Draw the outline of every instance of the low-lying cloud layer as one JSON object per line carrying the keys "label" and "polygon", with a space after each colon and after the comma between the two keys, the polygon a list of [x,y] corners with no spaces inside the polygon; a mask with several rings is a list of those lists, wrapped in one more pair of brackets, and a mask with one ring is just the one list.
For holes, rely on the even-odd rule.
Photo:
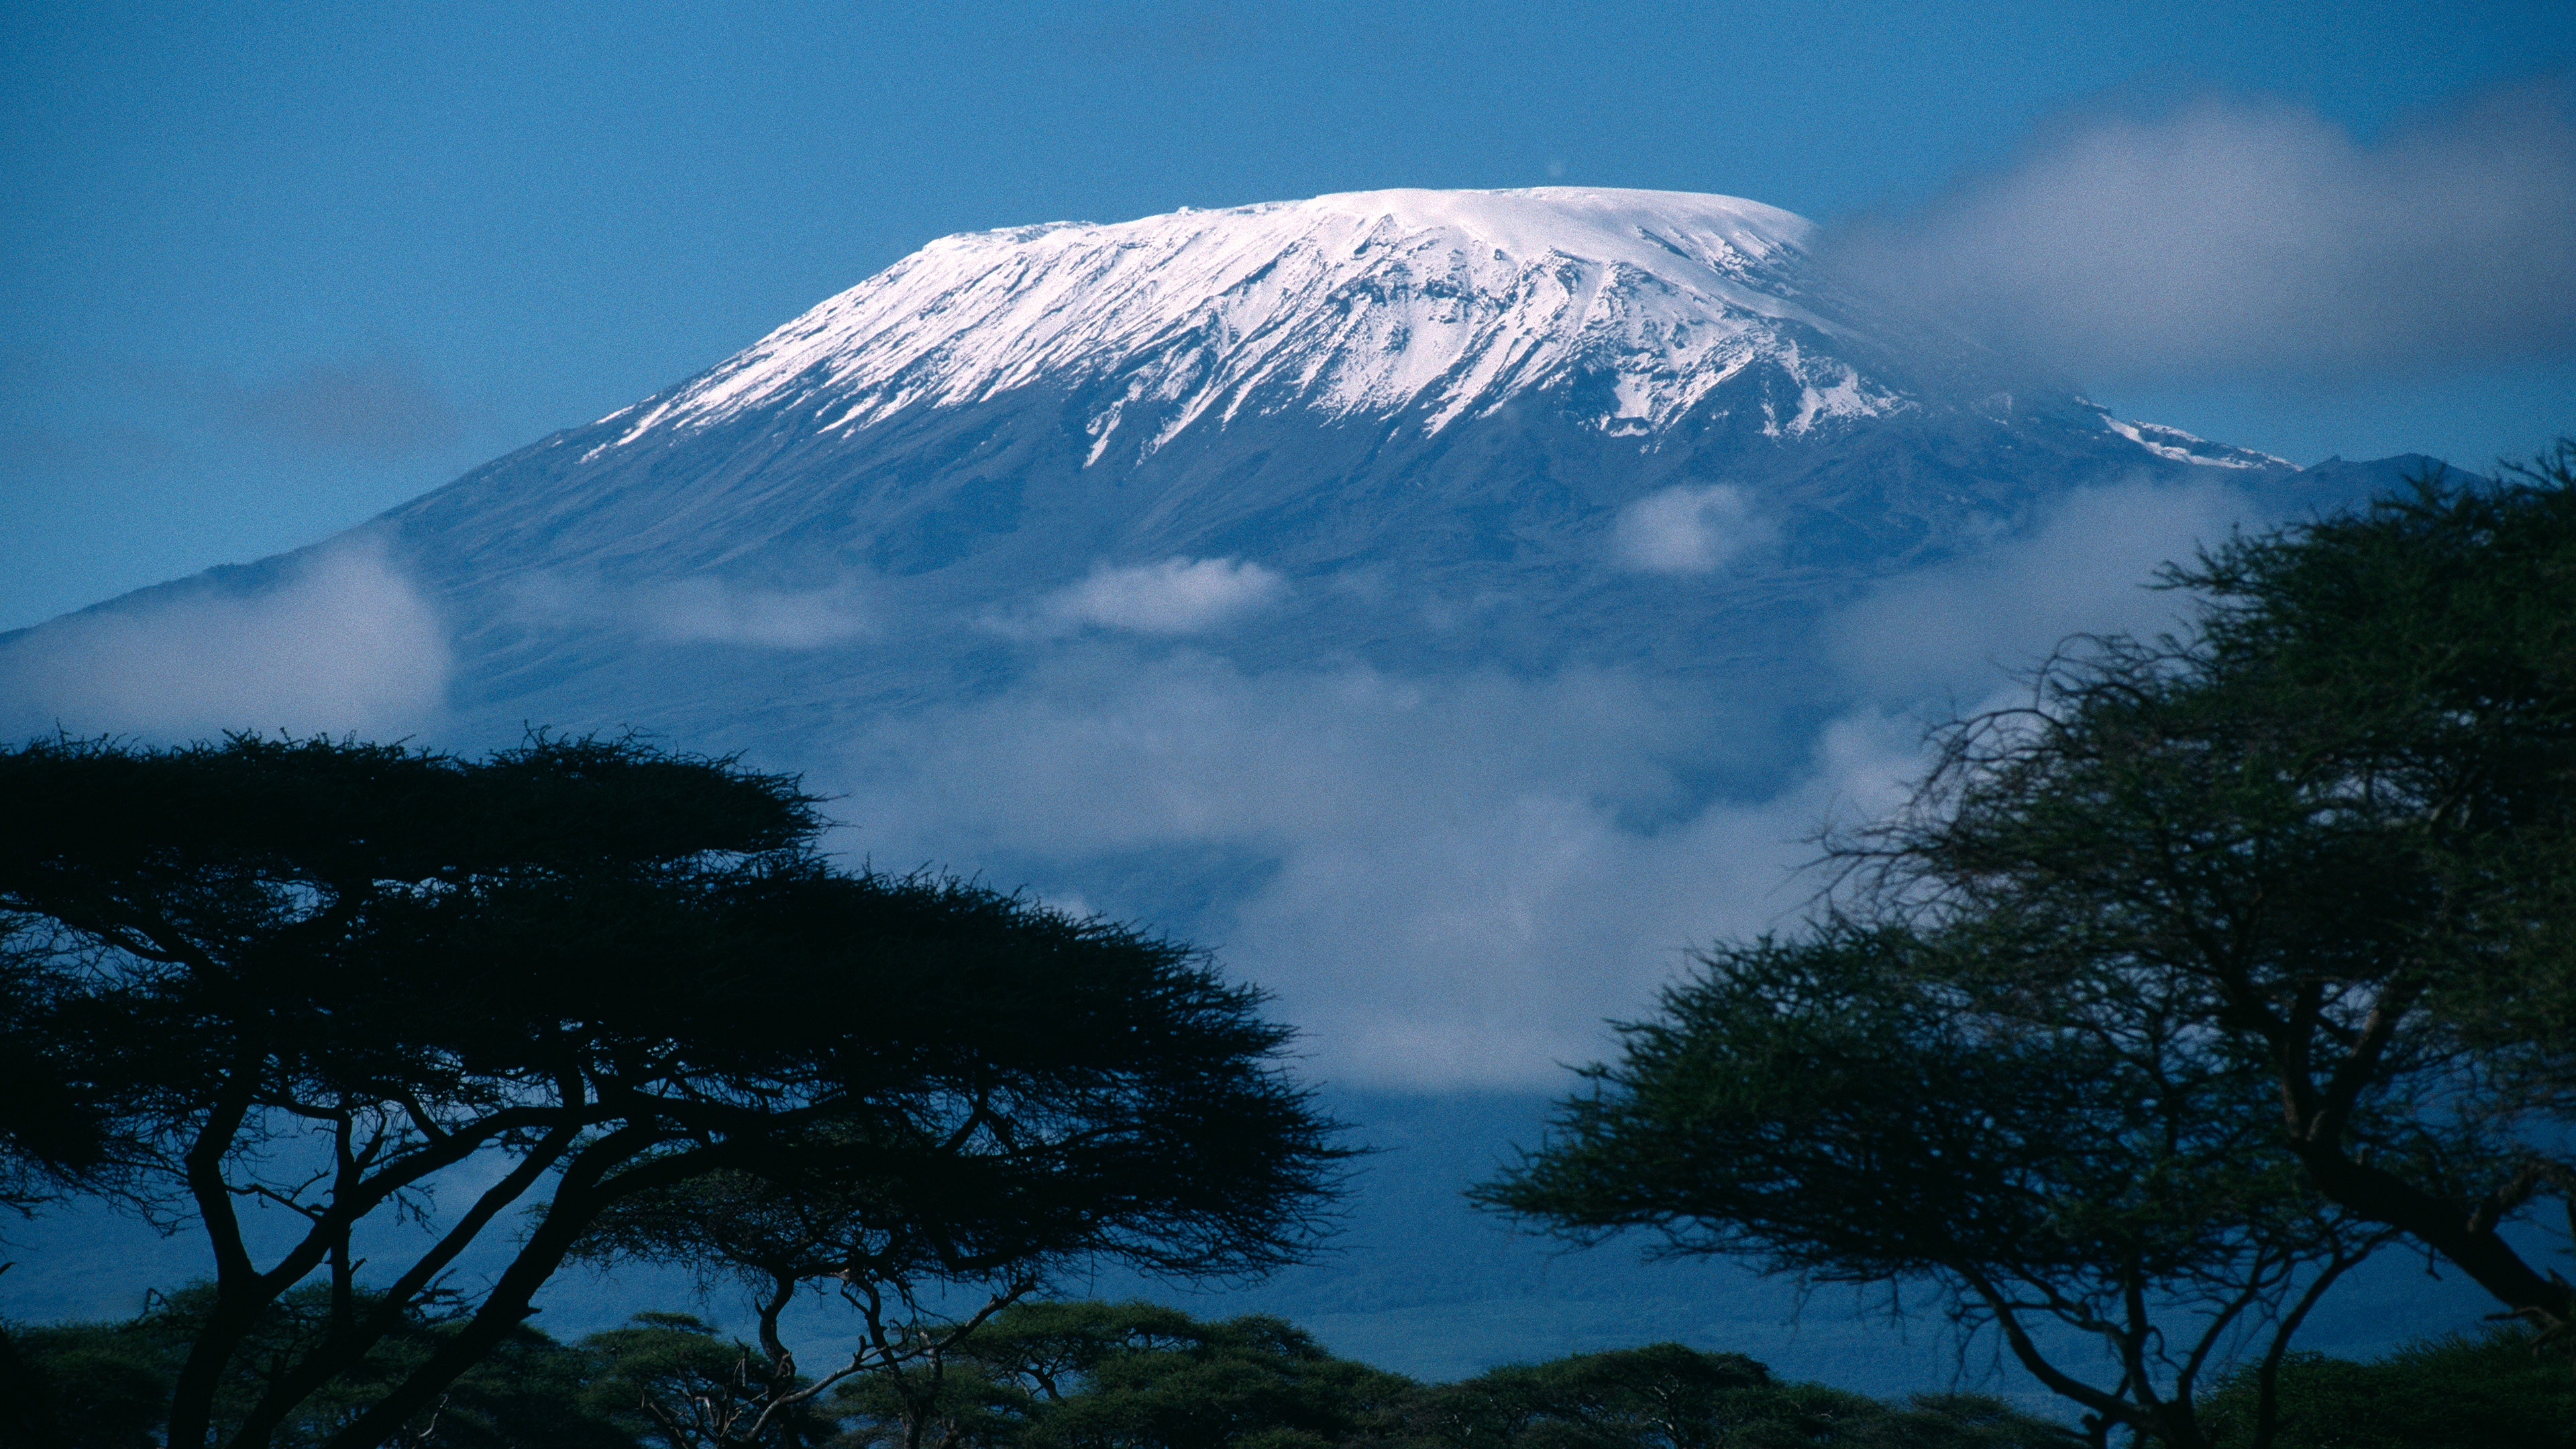
{"label": "low-lying cloud layer", "polygon": [[2217,540],[2252,505],[2222,483],[2142,483],[2080,491],[2032,527],[1958,559],[1891,580],[1820,623],[1816,640],[1848,682],[1840,711],[1805,735],[1802,762],[1747,796],[1715,789],[1786,716],[1730,698],[1759,680],[1665,678],[1627,667],[1412,672],[1364,667],[1250,670],[1207,647],[1097,636],[1036,642],[1033,671],[1008,689],[879,722],[835,760],[811,762],[855,827],[845,847],[883,862],[947,862],[1056,900],[1106,905],[1218,948],[1229,970],[1275,991],[1323,1075],[1375,1086],[1555,1088],[1564,1062],[1596,1058],[1610,1045],[1604,1019],[1640,1015],[1697,943],[1795,926],[1822,882],[1800,872],[1827,821],[1850,823],[1891,807],[1918,769],[1925,717],[2004,698],[2012,675],[2071,632],[2173,628],[2188,604],[2145,587],[2156,564]]}
{"label": "low-lying cloud layer", "polygon": [[1855,719],[1825,733],[1809,774],[1774,798],[1737,806],[1697,800],[1683,773],[1708,753],[1718,702],[1623,671],[1567,671],[1531,680],[1494,672],[1412,679],[1367,669],[1246,673],[1210,655],[1186,652],[1148,661],[1127,654],[1068,660],[1018,691],[903,721],[863,744],[845,768],[866,778],[838,809],[878,859],[1036,863],[1041,893],[1082,892],[1126,857],[1168,860],[1159,875],[1231,859],[1257,863],[1198,922],[1161,922],[1222,946],[1228,969],[1279,992],[1283,1014],[1307,1027],[1320,1067],[1347,1080],[1434,1087],[1552,1085],[1561,1061],[1599,1053],[1602,1016],[1638,1009],[1690,942],[1766,926],[1804,901],[1781,867],[1838,796],[1880,800],[1911,759],[1912,727]]}
{"label": "low-lying cloud layer", "polygon": [[1286,596],[1287,582],[1276,572],[1246,559],[1173,557],[1151,565],[1117,568],[1101,566],[1080,582],[1046,600],[1040,611],[1041,624],[1067,630],[1089,627],[1164,637],[1206,633],[1266,608]]}
{"label": "low-lying cloud layer", "polygon": [[1822,641],[1845,673],[1868,697],[1898,700],[1978,687],[2028,670],[2069,636],[2120,633],[2149,637],[2179,629],[2189,618],[2189,597],[2152,587],[2161,564],[2190,561],[2198,547],[2223,542],[2232,524],[2252,514],[2251,500],[2222,482],[2198,481],[2174,485],[2138,484],[2075,491],[2032,531],[1989,549],[1887,581],[1830,620]]}
{"label": "low-lying cloud layer", "polygon": [[2576,349],[2576,88],[2563,80],[2490,90],[2366,144],[2308,110],[2268,101],[2209,97],[2156,120],[2083,119],[2050,132],[2005,170],[1974,179],[1915,217],[1856,228],[1839,247],[1842,265],[1936,304],[2004,343],[2085,378],[2203,378],[2216,371],[2322,374],[2435,370]]}
{"label": "low-lying cloud layer", "polygon": [[624,636],[656,643],[701,644],[790,653],[847,646],[881,638],[889,625],[883,588],[875,578],[854,570],[824,579],[779,583],[708,573],[642,581],[573,571],[536,570],[507,585],[505,613],[516,627]]}
{"label": "low-lying cloud layer", "polygon": [[207,737],[228,730],[394,736],[436,719],[453,663],[441,620],[404,575],[373,547],[351,542],[295,561],[275,583],[237,594],[210,582],[58,619],[0,643],[0,716],[17,736],[59,727],[75,734],[132,733],[168,740]]}

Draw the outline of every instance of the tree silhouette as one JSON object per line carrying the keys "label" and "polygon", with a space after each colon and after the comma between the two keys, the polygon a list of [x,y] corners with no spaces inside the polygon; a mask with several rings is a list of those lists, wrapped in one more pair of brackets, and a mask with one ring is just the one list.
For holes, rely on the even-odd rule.
{"label": "tree silhouette", "polygon": [[[393,746],[236,738],[174,750],[61,740],[0,753],[0,933],[36,984],[10,1022],[122,1152],[91,1177],[133,1206],[201,1228],[214,1260],[211,1299],[176,1382],[168,1445],[262,1445],[295,1406],[358,1370],[371,1350],[450,1284],[469,1246],[502,1258],[433,1349],[354,1411],[331,1445],[374,1449],[524,1320],[538,1287],[622,1205],[721,1173],[797,1195],[865,1203],[875,1226],[921,1246],[893,1270],[919,1278],[1105,1252],[1185,1272],[1256,1270],[1297,1254],[1338,1155],[1327,1124],[1275,1063],[1287,1034],[1189,948],[945,879],[844,873],[817,854],[818,816],[794,780],[624,742],[545,739],[477,761]],[[261,1315],[306,1281],[328,1285],[327,1329],[268,1374],[256,1402],[217,1423],[215,1405]],[[244,1224],[246,1203],[296,1228],[264,1261]]]}

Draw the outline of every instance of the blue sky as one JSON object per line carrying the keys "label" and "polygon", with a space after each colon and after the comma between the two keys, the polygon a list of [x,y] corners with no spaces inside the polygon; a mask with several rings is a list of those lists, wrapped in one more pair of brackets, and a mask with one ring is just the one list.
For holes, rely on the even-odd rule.
{"label": "blue sky", "polygon": [[[1380,186],[1610,185],[1732,192],[1836,223],[1904,224],[2006,174],[2068,131],[2208,102],[2307,116],[2363,152],[2513,86],[2576,66],[2576,7],[2529,5],[1310,5],[440,5],[356,7],[204,4],[16,7],[0,66],[0,187],[0,628],[20,626],[146,583],[311,542],[558,427],[592,418],[690,374],[938,234],[1062,218],[1100,219]],[[2092,358],[2085,384],[2122,410],[2295,459],[2427,451],[2472,463],[2531,452],[2576,423],[2576,349],[2547,335],[2450,354],[2320,370],[2237,356],[2138,371]]]}

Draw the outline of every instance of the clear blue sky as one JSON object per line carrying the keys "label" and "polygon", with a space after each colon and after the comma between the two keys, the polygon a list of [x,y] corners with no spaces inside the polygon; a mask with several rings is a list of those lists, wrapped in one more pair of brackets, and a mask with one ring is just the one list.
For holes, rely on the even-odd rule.
{"label": "clear blue sky", "polygon": [[[1569,4],[1068,5],[638,4],[332,6],[199,3],[114,6],[21,3],[0,46],[0,189],[0,629],[168,577],[313,541],[558,427],[597,416],[695,371],[940,233],[1054,219],[1101,219],[1380,186],[1610,185],[1732,192],[1831,221],[1916,208],[2072,111],[2156,107],[2203,91],[2283,99],[2368,139],[2487,86],[2576,65],[2576,5],[2536,4]],[[2304,461],[2422,450],[2473,463],[2532,451],[2576,422],[2576,359],[2548,354],[2440,374],[2292,384],[2231,374],[2108,395],[2123,410]]]}

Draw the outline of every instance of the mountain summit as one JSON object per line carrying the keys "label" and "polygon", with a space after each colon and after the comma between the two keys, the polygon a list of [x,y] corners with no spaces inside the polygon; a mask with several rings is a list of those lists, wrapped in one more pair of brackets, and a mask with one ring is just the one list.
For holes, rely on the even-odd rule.
{"label": "mountain summit", "polygon": [[1829,350],[1838,329],[1802,302],[1807,221],[1757,202],[1682,193],[1549,188],[1506,192],[1381,191],[1163,216],[1109,226],[1058,224],[944,238],[798,318],[677,392],[611,416],[627,428],[601,451],[713,425],[752,408],[807,408],[824,435],[866,428],[916,403],[960,407],[1033,385],[1099,389],[1080,421],[1088,463],[1141,460],[1199,421],[1302,409],[1324,419],[1419,412],[1424,433],[1494,411],[1526,393],[1575,389],[1603,405],[1595,424],[1618,433],[1660,431],[1737,378],[1775,384],[1746,390],[1767,434],[1798,436],[1829,419],[1877,416],[1906,404]]}

